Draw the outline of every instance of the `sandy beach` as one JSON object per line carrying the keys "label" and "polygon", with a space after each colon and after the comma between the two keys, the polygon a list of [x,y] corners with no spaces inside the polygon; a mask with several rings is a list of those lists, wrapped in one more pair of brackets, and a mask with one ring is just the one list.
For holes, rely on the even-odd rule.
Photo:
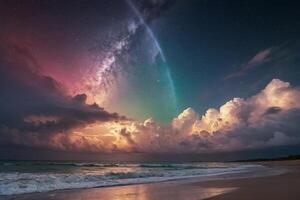
{"label": "sandy beach", "polygon": [[300,199],[300,192],[299,188],[300,184],[300,160],[293,161],[276,161],[261,163],[273,167],[282,167],[288,169],[289,171],[281,175],[275,176],[242,179],[236,180],[215,181],[198,184],[204,187],[237,187],[238,189],[228,193],[214,197],[208,199],[215,200],[260,200],[264,199],[277,200],[281,200],[285,199],[292,200],[296,200]]}
{"label": "sandy beach", "polygon": [[300,160],[294,161],[280,161],[259,163],[270,167],[274,169],[273,172],[279,172],[283,169],[287,170],[283,173],[268,174],[267,176],[262,176],[262,174],[229,174],[216,177],[212,177],[205,180],[199,178],[166,182],[158,183],[132,185],[111,187],[74,190],[66,190],[43,193],[39,193],[4,197],[0,198],[0,199],[31,200],[39,199],[54,200],[80,200],[84,199],[89,200],[156,200],[164,199],[181,200],[198,200],[202,199],[223,200],[232,200],[237,199],[241,200],[254,199],[258,200],[263,199],[281,200],[284,199],[295,200],[300,198],[300,192],[299,188],[300,182]]}

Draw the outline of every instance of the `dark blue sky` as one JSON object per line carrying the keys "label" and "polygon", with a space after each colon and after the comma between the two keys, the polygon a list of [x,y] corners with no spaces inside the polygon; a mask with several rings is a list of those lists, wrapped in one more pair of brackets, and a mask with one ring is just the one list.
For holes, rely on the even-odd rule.
{"label": "dark blue sky", "polygon": [[[182,108],[191,106],[201,113],[210,107],[217,107],[233,97],[247,97],[264,88],[267,83],[274,78],[278,78],[299,85],[300,81],[299,58],[300,21],[299,2],[295,1],[204,1],[192,0],[190,1],[178,1],[154,23],[155,31],[164,50],[173,75],[180,106]],[[247,71],[241,76],[225,79],[225,77],[241,69],[243,64],[248,63],[256,54],[267,49],[273,49],[277,54],[269,56],[271,60],[258,65]]]}

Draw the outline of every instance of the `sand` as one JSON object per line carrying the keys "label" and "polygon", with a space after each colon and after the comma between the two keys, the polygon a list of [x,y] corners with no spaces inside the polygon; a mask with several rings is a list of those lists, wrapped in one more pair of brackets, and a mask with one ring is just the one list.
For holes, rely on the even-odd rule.
{"label": "sand", "polygon": [[295,161],[287,161],[267,162],[262,164],[268,165],[274,167],[283,167],[290,170],[286,173],[281,175],[275,176],[255,178],[251,178],[235,180],[214,181],[203,183],[202,182],[201,186],[206,187],[238,187],[238,189],[229,193],[207,199],[214,200],[300,200],[300,161],[299,160]]}
{"label": "sand", "polygon": [[245,175],[233,174],[220,176],[215,180],[194,179],[173,181],[160,183],[144,184],[103,188],[98,188],[74,190],[69,190],[41,193],[13,196],[0,198],[1,199],[29,200],[36,200],[40,199],[47,200],[199,200],[203,199],[220,200],[274,200],[300,200],[300,161],[281,161],[279,162],[266,162],[261,164],[267,165],[279,170],[284,169],[289,169],[286,173],[278,175],[266,176],[262,177],[256,174],[243,174]]}

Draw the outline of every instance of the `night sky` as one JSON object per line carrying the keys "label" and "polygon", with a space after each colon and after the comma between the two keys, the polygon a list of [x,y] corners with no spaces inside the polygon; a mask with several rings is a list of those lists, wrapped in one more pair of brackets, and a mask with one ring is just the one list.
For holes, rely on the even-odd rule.
{"label": "night sky", "polygon": [[33,149],[50,152],[52,159],[61,159],[61,153],[75,153],[79,155],[128,154],[132,153],[153,154],[201,154],[208,158],[226,153],[241,158],[245,155],[258,155],[271,156],[300,153],[300,88],[300,56],[300,4],[296,1],[275,0],[271,2],[265,1],[149,0],[99,0],[95,1],[15,0],[0,0],[0,158],[21,159],[29,159]]}

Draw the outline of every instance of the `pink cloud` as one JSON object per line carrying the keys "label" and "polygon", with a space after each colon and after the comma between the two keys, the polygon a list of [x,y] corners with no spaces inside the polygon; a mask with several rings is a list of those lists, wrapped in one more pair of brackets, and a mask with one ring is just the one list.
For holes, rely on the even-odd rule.
{"label": "pink cloud", "polygon": [[239,70],[232,73],[228,75],[224,78],[225,80],[233,78],[242,76],[246,74],[249,71],[271,60],[272,58],[273,49],[271,48],[267,48],[269,49],[265,49],[259,52],[246,63],[242,64]]}

